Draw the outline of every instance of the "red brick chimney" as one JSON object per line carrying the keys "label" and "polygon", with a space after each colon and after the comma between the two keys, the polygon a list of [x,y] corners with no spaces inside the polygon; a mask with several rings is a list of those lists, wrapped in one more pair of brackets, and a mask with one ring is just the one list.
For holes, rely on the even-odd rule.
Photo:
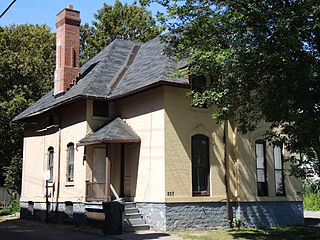
{"label": "red brick chimney", "polygon": [[73,5],[69,5],[63,10],[57,14],[56,27],[56,66],[54,84],[54,96],[59,96],[66,92],[72,83],[75,84],[76,77],[77,77],[80,71],[79,64],[80,60],[79,56],[80,50],[80,24],[81,20],[79,11],[73,10]]}

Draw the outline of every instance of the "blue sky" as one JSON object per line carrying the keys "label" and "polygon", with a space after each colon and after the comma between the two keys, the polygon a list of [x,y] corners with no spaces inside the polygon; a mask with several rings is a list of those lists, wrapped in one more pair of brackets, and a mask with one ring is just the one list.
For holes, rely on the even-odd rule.
{"label": "blue sky", "polygon": [[[26,23],[35,24],[46,24],[52,28],[52,31],[55,31],[55,22],[56,14],[63,9],[69,4],[73,5],[75,10],[79,10],[81,15],[82,23],[91,23],[92,20],[94,20],[93,14],[102,7],[104,2],[108,4],[113,4],[115,1],[105,0],[16,0],[16,1],[6,14],[0,19],[0,26],[4,26],[12,24],[22,24]],[[4,11],[7,6],[13,1],[11,0],[0,0],[0,14]],[[157,11],[159,6],[154,5],[149,8],[154,15]],[[130,4],[134,1],[131,0],[120,0],[124,3],[126,2]]]}

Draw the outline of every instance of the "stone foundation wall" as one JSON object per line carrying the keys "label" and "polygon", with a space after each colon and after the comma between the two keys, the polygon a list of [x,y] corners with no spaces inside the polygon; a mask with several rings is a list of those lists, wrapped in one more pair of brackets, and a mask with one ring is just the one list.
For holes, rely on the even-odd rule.
{"label": "stone foundation wall", "polygon": [[[227,217],[226,204],[218,202],[205,202],[201,203],[137,203],[137,207],[144,217],[146,221],[153,229],[165,231],[205,230],[211,229],[226,228],[230,226]],[[304,225],[303,210],[303,202],[298,202],[280,201],[278,202],[240,202],[240,204],[230,203],[232,217],[242,219],[246,227],[271,227],[293,225]]]}
{"label": "stone foundation wall", "polygon": [[226,208],[225,203],[137,203],[137,207],[151,228],[164,231],[169,231],[202,230],[208,229],[225,228],[229,226],[229,223],[226,217]]}
{"label": "stone foundation wall", "polygon": [[241,202],[238,204],[233,203],[232,209],[233,215],[236,218],[243,219],[245,227],[272,227],[292,225],[304,225],[303,202],[297,201],[298,202],[282,201],[284,202],[279,201],[277,202]]}
{"label": "stone foundation wall", "polygon": [[[65,202],[60,203],[50,203],[49,210],[49,222],[57,223],[61,223],[70,222],[81,225],[86,225],[86,221],[87,223],[85,212],[86,214],[85,205],[82,203],[72,203],[73,207],[72,208],[72,214],[68,211],[67,206]],[[32,219],[40,221],[46,221],[46,203],[42,202],[33,202],[33,211],[31,211],[32,208],[30,202],[20,202],[21,212],[20,214],[21,218],[25,218]]]}

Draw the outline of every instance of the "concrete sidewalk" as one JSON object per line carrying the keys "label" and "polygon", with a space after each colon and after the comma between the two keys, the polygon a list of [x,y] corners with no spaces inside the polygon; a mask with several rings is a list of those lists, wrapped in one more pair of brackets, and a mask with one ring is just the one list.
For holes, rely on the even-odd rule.
{"label": "concrete sidewalk", "polygon": [[0,217],[0,239],[21,240],[35,240],[33,239],[42,240],[42,239],[49,240],[103,240],[116,240],[114,239],[123,240],[141,240],[145,239],[174,240],[183,240],[182,238],[172,234],[164,233],[150,230],[146,231],[141,231],[130,233],[120,235],[108,236],[102,234],[102,230],[94,228],[83,226],[66,225],[52,224],[47,224],[40,222],[20,219],[17,217]]}
{"label": "concrete sidewalk", "polygon": [[309,226],[316,227],[320,227],[320,211],[304,211],[304,225]]}

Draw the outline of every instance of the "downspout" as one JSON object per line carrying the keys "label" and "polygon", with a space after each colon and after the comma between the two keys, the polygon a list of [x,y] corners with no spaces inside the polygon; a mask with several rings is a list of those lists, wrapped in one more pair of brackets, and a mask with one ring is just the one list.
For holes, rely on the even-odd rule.
{"label": "downspout", "polygon": [[58,173],[56,191],[56,206],[55,212],[58,212],[59,197],[60,191],[60,171],[61,153],[61,117],[59,114],[58,116],[59,121],[58,126],[59,130],[58,131]]}
{"label": "downspout", "polygon": [[224,130],[223,136],[224,148],[224,159],[225,177],[224,175],[225,181],[226,199],[226,210],[227,218],[228,220],[232,220],[230,211],[230,207],[229,190],[229,169],[227,151],[227,146],[228,128],[228,121],[226,120],[225,119],[223,128]]}

